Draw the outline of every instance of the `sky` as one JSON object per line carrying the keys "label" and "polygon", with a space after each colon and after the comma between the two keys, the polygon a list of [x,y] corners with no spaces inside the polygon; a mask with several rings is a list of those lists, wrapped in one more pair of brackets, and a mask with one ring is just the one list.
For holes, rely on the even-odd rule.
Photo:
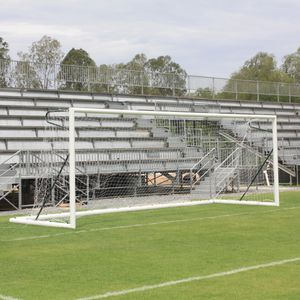
{"label": "sky", "polygon": [[280,65],[284,55],[295,52],[300,45],[300,0],[294,0],[184,0],[41,0],[0,0],[0,34],[9,44],[11,58],[18,59],[17,53],[21,51],[26,52],[32,43],[39,40],[44,34],[60,40],[65,55],[71,48],[82,48],[87,51],[97,64],[111,64],[130,61],[136,53],[144,53],[150,58],[162,55],[169,55],[186,70],[188,74],[206,76],[223,77],[227,78],[241,67],[245,61],[260,51],[268,52],[274,54]]}

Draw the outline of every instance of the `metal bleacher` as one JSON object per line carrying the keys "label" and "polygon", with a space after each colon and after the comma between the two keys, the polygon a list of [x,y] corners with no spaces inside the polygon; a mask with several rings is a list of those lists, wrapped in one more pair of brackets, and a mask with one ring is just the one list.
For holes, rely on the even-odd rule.
{"label": "metal bleacher", "polygon": [[[8,185],[20,188],[22,179],[34,178],[33,170],[27,167],[22,170],[17,177],[16,172],[21,164],[18,154],[32,151],[46,150],[50,147],[59,150],[67,139],[66,132],[61,130],[61,141],[50,145],[45,139],[47,137],[45,115],[50,110],[72,107],[101,108],[140,110],[203,112],[250,114],[276,114],[278,118],[278,133],[279,161],[291,170],[300,165],[300,104],[218,100],[170,97],[114,95],[57,91],[43,91],[8,89],[0,89],[0,188],[2,192],[1,199],[15,208],[23,207],[23,196],[19,194],[17,203],[7,197]],[[78,149],[84,149],[89,150],[91,156],[95,149],[99,149],[101,160],[104,167],[106,161],[124,161],[123,168],[117,171],[122,172],[133,172],[140,171],[149,172],[153,169],[150,163],[150,159],[155,161],[155,169],[164,172],[171,172],[179,169],[183,171],[188,170],[202,158],[202,152],[190,146],[189,151],[183,149],[181,138],[171,137],[169,133],[162,128],[157,128],[148,120],[139,120],[132,118],[117,118],[112,116],[108,118],[100,117],[85,121],[78,120],[76,127]],[[262,122],[256,125],[265,130],[271,129]],[[85,126],[94,126],[96,129],[86,131]],[[15,180],[9,180],[9,173]],[[92,168],[89,172],[93,173]]]}

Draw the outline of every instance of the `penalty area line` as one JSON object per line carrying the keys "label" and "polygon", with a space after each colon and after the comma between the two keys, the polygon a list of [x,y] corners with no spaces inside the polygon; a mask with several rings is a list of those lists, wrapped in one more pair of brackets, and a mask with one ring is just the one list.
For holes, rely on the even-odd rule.
{"label": "penalty area line", "polygon": [[207,275],[199,276],[184,278],[178,280],[162,282],[158,284],[151,285],[147,285],[130,289],[124,290],[114,291],[110,291],[105,293],[77,299],[78,300],[95,300],[107,298],[116,296],[120,296],[138,292],[143,292],[156,289],[187,283],[220,277],[233,275],[239,273],[255,270],[273,267],[300,261],[300,257],[295,257],[297,258],[293,258],[277,261],[256,265],[246,267],[242,267],[223,272],[215,273]]}

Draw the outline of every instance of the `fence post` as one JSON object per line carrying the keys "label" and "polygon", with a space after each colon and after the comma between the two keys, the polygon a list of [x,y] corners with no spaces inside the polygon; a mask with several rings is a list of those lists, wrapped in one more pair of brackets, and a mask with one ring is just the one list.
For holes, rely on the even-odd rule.
{"label": "fence post", "polygon": [[142,70],[140,74],[141,74],[141,94],[144,95],[144,73]]}
{"label": "fence post", "polygon": [[212,98],[214,101],[215,97],[215,79],[216,78],[212,77]]}
{"label": "fence post", "polygon": [[289,84],[289,103],[293,102],[291,100],[291,84]]}
{"label": "fence post", "polygon": [[235,97],[236,100],[238,100],[238,93],[237,80],[235,80],[234,83]]}
{"label": "fence post", "polygon": [[280,102],[280,84],[278,81],[277,86],[277,102]]}
{"label": "fence post", "polygon": [[259,82],[258,80],[256,85],[258,86],[256,86],[257,90],[257,102],[261,101],[260,100],[260,91],[259,86]]}
{"label": "fence post", "polygon": [[54,64],[53,75],[54,79],[53,77],[53,89],[57,89],[56,82],[56,64]]}
{"label": "fence post", "polygon": [[90,68],[91,67],[87,66],[88,76],[87,75],[88,85],[88,92],[92,91],[91,90],[90,87]]}
{"label": "fence post", "polygon": [[30,74],[30,67],[29,63],[30,64],[29,62],[25,62],[25,64],[21,63],[22,64],[25,66],[25,74],[26,74],[25,76],[26,88],[30,88],[30,79],[31,81]]}
{"label": "fence post", "polygon": [[174,97],[175,95],[175,74],[173,73],[172,79],[172,83],[173,87],[172,88],[172,93]]}
{"label": "fence post", "polygon": [[190,80],[190,76],[188,74],[187,76],[187,89],[189,97],[191,94]]}

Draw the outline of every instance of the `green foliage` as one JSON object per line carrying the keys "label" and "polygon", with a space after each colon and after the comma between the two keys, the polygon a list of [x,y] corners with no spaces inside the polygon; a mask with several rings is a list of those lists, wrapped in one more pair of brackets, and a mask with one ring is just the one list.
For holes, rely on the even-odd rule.
{"label": "green foliage", "polygon": [[[246,61],[240,70],[233,73],[230,79],[223,89],[223,91],[216,97],[227,99],[235,99],[235,91],[238,91],[238,100],[257,100],[257,90],[258,90],[260,95],[259,99],[265,101],[278,101],[276,94],[277,90],[275,85],[270,91],[270,82],[275,82],[292,83],[293,81],[292,77],[281,69],[277,67],[277,63],[274,55],[264,52],[259,52],[253,57]],[[264,90],[264,80],[268,87]],[[260,85],[258,89],[257,88],[257,81],[260,81]],[[246,93],[248,89],[250,93]]]}
{"label": "green foliage", "polygon": [[99,74],[100,78],[103,76],[104,82],[110,82],[109,86],[103,84],[95,88],[98,91],[108,91],[112,93],[143,94],[168,96],[175,95],[184,95],[186,91],[185,86],[187,74],[179,65],[173,61],[170,56],[160,56],[157,58],[147,59],[145,54],[141,53],[134,56],[132,60],[126,63],[121,63],[114,65],[101,65]]}
{"label": "green foliage", "polygon": [[[91,84],[97,80],[96,68],[96,64],[94,61],[85,50],[72,48],[65,56],[61,63],[61,69],[58,76],[61,81],[63,82],[60,87],[62,89],[81,91],[86,91],[90,89],[89,84]],[[72,72],[68,72],[68,65],[71,65]],[[84,82],[86,78],[90,78],[90,83]],[[85,68],[90,67],[92,68]]]}
{"label": "green foliage", "polygon": [[8,54],[9,50],[9,46],[7,42],[1,37],[0,38],[0,59],[8,59],[10,58]]}
{"label": "green foliage", "polygon": [[192,96],[198,97],[200,98],[213,99],[214,97],[214,95],[213,90],[208,87],[204,88],[200,88],[195,91]]}
{"label": "green foliage", "polygon": [[233,73],[231,79],[251,80],[260,81],[285,82],[292,82],[292,79],[285,73],[281,70],[277,68],[277,63],[275,59],[274,55],[263,52],[259,52],[253,57],[245,62],[242,68],[237,72]]}
{"label": "green foliage", "polygon": [[[8,63],[4,61],[1,61],[0,64],[0,88],[3,87],[7,87],[8,75]],[[9,46],[7,42],[1,37],[0,38],[0,60],[9,60],[10,58],[8,54],[9,50]]]}
{"label": "green foliage", "polygon": [[300,47],[299,47],[296,52],[288,55],[284,57],[284,61],[282,66],[282,70],[292,78],[295,82],[300,83]]}
{"label": "green foliage", "polygon": [[136,54],[132,60],[125,64],[121,64],[117,66],[120,69],[124,68],[130,72],[130,76],[131,76],[130,80],[133,82],[137,82],[139,86],[132,86],[128,87],[128,93],[131,94],[151,94],[151,88],[148,87],[149,83],[149,78],[148,74],[144,73],[146,72],[146,67],[148,59],[147,58],[145,54],[141,53],[142,54]]}
{"label": "green foliage", "polygon": [[[186,93],[186,81],[187,73],[178,63],[174,62],[170,56],[158,56],[160,57],[150,59],[146,62],[145,67],[145,71],[149,74],[152,85],[162,86],[166,86],[167,88],[160,89],[156,88],[151,88],[151,94],[158,95],[164,95],[162,96],[173,95],[174,92],[176,95],[181,96]],[[160,73],[164,73],[164,76],[155,76]]]}
{"label": "green foliage", "polygon": [[61,45],[59,41],[48,36],[43,36],[39,41],[33,42],[27,53],[20,52],[18,53],[19,57],[26,64],[19,64],[19,68],[16,68],[16,77],[20,87],[42,88],[43,89],[51,88],[56,77],[55,71],[56,65],[60,63],[63,56],[61,49]]}
{"label": "green foliage", "polygon": [[[226,205],[198,206],[93,216],[79,219],[79,228],[74,230],[28,226],[8,223],[8,217],[2,216],[0,220],[0,243],[1,259],[0,286],[1,294],[21,299],[52,299],[63,300],[83,298],[111,291],[127,289],[195,276],[201,276],[264,263],[299,257],[300,239],[299,233],[300,219],[299,192],[286,192],[281,194],[282,202],[281,207],[262,207]],[[171,286],[149,291],[113,297],[112,299],[220,299],[226,300],[239,299],[298,299],[300,292],[299,279],[300,281],[299,262],[248,272],[238,273],[227,276]]]}
{"label": "green foliage", "polygon": [[84,50],[80,48],[81,49],[78,49],[72,48],[65,56],[61,63],[63,65],[70,65],[87,66],[91,66],[95,67],[97,65],[96,64],[92,58],[90,58],[89,53]]}

